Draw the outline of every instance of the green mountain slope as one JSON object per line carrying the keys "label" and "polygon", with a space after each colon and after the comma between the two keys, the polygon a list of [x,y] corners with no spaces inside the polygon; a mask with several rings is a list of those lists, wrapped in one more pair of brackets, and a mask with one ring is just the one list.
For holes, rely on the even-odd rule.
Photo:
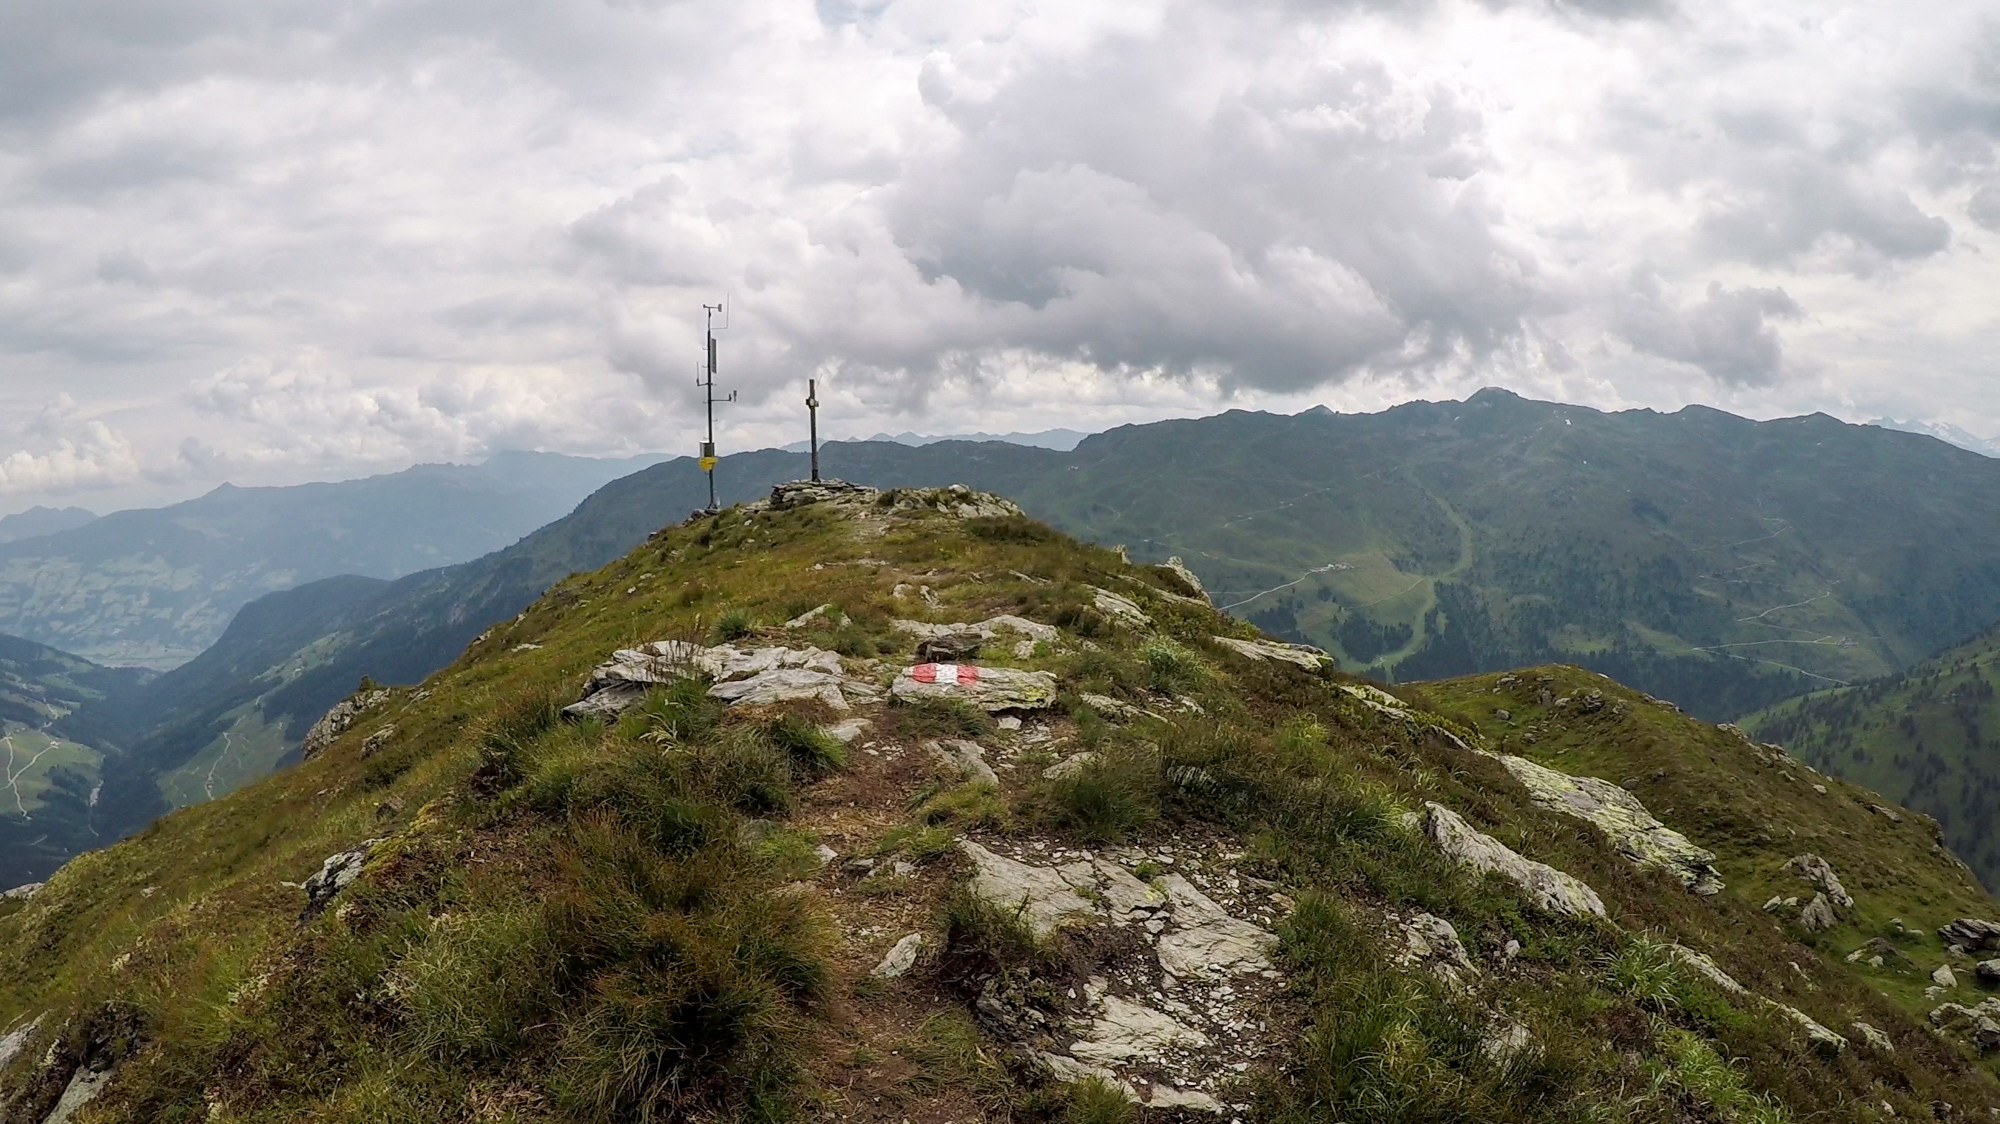
{"label": "green mountain slope", "polygon": [[1417,403],[1368,416],[1307,413],[1289,418],[1245,413],[1117,430],[1086,441],[1067,462],[1076,466],[1018,494],[1029,510],[1061,527],[1156,557],[1179,553],[1237,613],[1344,654],[1346,665],[1415,679],[1552,659],[1586,664],[1720,720],[1831,679],[1849,682],[1904,667],[2000,619],[2000,462],[1919,437],[1814,416],[1759,423],[1702,408],[1605,414],[1487,390],[1462,403]]}
{"label": "green mountain slope", "polygon": [[2000,628],[1896,675],[1788,701],[1746,718],[1743,724],[1760,738],[1777,742],[1823,769],[1874,787],[1893,799],[1934,816],[1942,824],[1946,841],[1991,885],[2000,885],[2000,841],[1993,829],[2000,811],[2000,654]]}
{"label": "green mountain slope", "polygon": [[[1979,1119],[2000,1105],[1995,1069],[1942,1000],[1978,1001],[1972,979],[1928,998],[1922,981],[1951,958],[1931,929],[2000,912],[1916,819],[1871,816],[1876,797],[1572,667],[1380,691],[1207,607],[1168,574],[1062,538],[979,495],[942,491],[807,495],[672,526],[601,570],[568,578],[419,685],[356,699],[356,721],[309,761],[163,819],[138,836],[71,862],[35,896],[0,906],[0,1119],[40,1120],[65,1099],[91,1121],[1063,1120],[1609,1121]],[[1529,758],[1586,776],[1653,766],[1634,784],[1666,825],[1612,835],[1518,779]],[[613,650],[649,640],[675,643],[616,666],[657,681],[614,717],[561,717]],[[1782,867],[1813,848],[1853,893],[1817,933],[1760,900],[1812,886]],[[918,634],[955,634],[953,670],[911,664]],[[1694,894],[1665,850],[1727,885]],[[1476,855],[1515,873],[1478,873]]]}
{"label": "green mountain slope", "polygon": [[[1114,429],[1065,452],[1000,443],[946,441],[914,449],[890,442],[833,443],[822,452],[826,474],[886,488],[964,483],[1017,498],[1030,513],[1084,539],[1125,544],[1140,559],[1182,555],[1229,609],[1276,634],[1326,647],[1350,670],[1412,679],[1558,659],[1591,666],[1719,721],[1828,681],[1862,678],[1903,667],[2000,614],[2000,464],[1926,438],[1817,417],[1758,423],[1709,410],[1605,414],[1487,391],[1464,403],[1419,403],[1368,416],[1243,414]],[[131,710],[142,717],[119,740],[134,749],[110,772],[104,798],[128,831],[168,807],[230,788],[280,761],[313,721],[365,675],[386,683],[411,683],[448,662],[488,626],[511,617],[563,575],[601,565],[640,543],[651,530],[706,501],[706,481],[685,457],[610,483],[567,516],[493,555],[375,586],[345,578],[246,610],[211,650],[156,682]],[[725,457],[717,476],[724,501],[746,500],[805,472],[805,455],[768,450]]]}
{"label": "green mountain slope", "polygon": [[138,669],[107,668],[27,640],[0,635],[0,790],[0,886],[12,886],[41,878],[74,853],[113,841],[124,833],[112,826],[98,803],[111,742],[105,722],[116,717],[116,709],[142,687],[152,674]]}
{"label": "green mountain slope", "polygon": [[164,508],[122,511],[64,530],[0,543],[0,630],[83,655],[98,662],[170,668],[198,654],[218,638],[238,607],[264,594],[328,576],[352,574],[389,578],[485,554],[558,517],[601,484],[652,460],[609,461],[531,453],[501,453],[483,465],[421,465],[398,473],[342,482],[279,488],[221,487],[205,496]]}

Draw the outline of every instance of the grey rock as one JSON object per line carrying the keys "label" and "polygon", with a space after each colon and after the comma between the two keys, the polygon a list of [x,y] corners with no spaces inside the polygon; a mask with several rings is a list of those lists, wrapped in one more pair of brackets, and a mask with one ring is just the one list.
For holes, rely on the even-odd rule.
{"label": "grey rock", "polygon": [[1002,632],[1016,633],[1032,641],[1055,643],[1061,634],[1053,627],[1016,616],[1003,614],[975,623],[957,623],[937,624],[901,619],[890,620],[891,628],[924,639],[971,633],[986,641],[996,640]]}
{"label": "grey rock", "polygon": [[1128,720],[1138,717],[1145,712],[1135,706],[1107,696],[1082,691],[1078,696],[1080,700],[1101,714],[1109,717]]}
{"label": "grey rock", "polygon": [[1637,865],[1665,869],[1693,893],[1705,896],[1718,892],[1724,885],[1713,864],[1717,855],[1698,846],[1651,815],[1639,799],[1621,787],[1596,777],[1568,775],[1517,756],[1493,754],[1527,790],[1536,804],[1597,825],[1627,859]]}
{"label": "grey rock", "polygon": [[1186,1090],[1156,1083],[1151,1088],[1150,1095],[1145,1102],[1148,1107],[1156,1109],[1194,1111],[1223,1115],[1226,1111],[1223,1105],[1212,1096],[1198,1090]]}
{"label": "grey rock", "polygon": [[791,667],[763,671],[745,679],[715,684],[706,692],[711,696],[734,704],[761,705],[783,701],[816,699],[839,711],[851,709],[843,689],[851,683],[838,674],[804,667]]}
{"label": "grey rock", "polygon": [[38,1014],[34,1019],[0,1037],[0,1071],[2,1071],[18,1057],[33,1038],[44,1017]]}
{"label": "grey rock", "polygon": [[1089,764],[1097,759],[1097,755],[1090,751],[1082,751],[1049,766],[1042,771],[1042,775],[1045,779],[1058,780],[1080,775]]}
{"label": "grey rock", "polygon": [[2000,985],[2000,959],[1988,959],[1977,963],[1974,970],[1977,978],[1980,982],[1989,985]]}
{"label": "grey rock", "polygon": [[960,701],[987,711],[1039,709],[1052,705],[1056,696],[1056,677],[1046,672],[964,665],[927,664],[902,669],[890,687],[890,697],[900,699],[944,699]]}
{"label": "grey rock", "polygon": [[1421,912],[1401,923],[1404,951],[1398,958],[1404,966],[1425,966],[1445,982],[1462,987],[1477,973],[1477,969],[1451,922],[1427,912]]}
{"label": "grey rock", "polygon": [[2000,922],[1969,918],[1961,918],[1939,928],[1938,935],[1946,946],[1957,946],[1969,951],[2000,949]]}
{"label": "grey rock", "polygon": [[1212,636],[1214,642],[1238,654],[1254,660],[1269,660],[1291,663],[1310,670],[1333,664],[1332,658],[1320,649],[1307,645],[1264,640],[1246,640],[1221,636]]}
{"label": "grey rock", "polygon": [[1096,907],[1080,895],[1055,870],[1032,866],[996,854],[976,842],[961,839],[960,846],[974,864],[976,871],[969,888],[975,897],[993,906],[1016,913],[1038,937],[1047,937],[1066,922],[1088,920],[1097,914]]}
{"label": "grey rock", "polygon": [[971,658],[979,654],[984,642],[981,636],[974,632],[957,632],[928,637],[919,641],[915,648],[915,655],[920,662],[955,662]]}
{"label": "grey rock", "polygon": [[1809,932],[1824,932],[1836,925],[1838,919],[1831,900],[1828,895],[1818,891],[1799,913],[1798,923]]}
{"label": "grey rock", "polygon": [[837,606],[829,603],[815,607],[785,622],[783,626],[786,629],[802,628],[816,620],[824,619],[830,623],[838,625],[847,623],[848,618],[838,610]]}
{"label": "grey rock", "polygon": [[1154,567],[1155,571],[1162,574],[1179,587],[1177,591],[1185,596],[1205,602],[1211,601],[1199,577],[1187,568],[1179,556],[1171,556],[1163,563]]}
{"label": "grey rock", "polygon": [[1736,995],[1748,995],[1748,989],[1721,969],[1709,955],[1676,943],[1666,945],[1668,951],[1676,960],[1728,993]]}
{"label": "grey rock", "polygon": [[357,879],[369,852],[384,840],[378,838],[363,841],[352,850],[331,855],[324,860],[321,869],[306,880],[303,887],[307,899],[299,918],[300,923],[308,922],[322,912],[334,897]]}
{"label": "grey rock", "polygon": [[1518,1021],[1502,1016],[1496,1016],[1493,1027],[1480,1043],[1480,1049],[1491,1060],[1502,1063],[1525,1053],[1533,1047],[1533,1039],[1527,1027]]}
{"label": "grey rock", "polygon": [[928,748],[946,764],[961,771],[966,780],[998,786],[998,777],[984,758],[984,749],[974,742],[961,739],[945,739],[928,743]]}
{"label": "grey rock", "polygon": [[1153,621],[1136,603],[1121,595],[1103,588],[1092,586],[1093,602],[1096,609],[1120,624],[1134,629],[1148,627]]}
{"label": "grey rock", "polygon": [[56,1105],[44,1119],[42,1124],[66,1124],[75,1114],[96,1097],[110,1080],[113,1072],[109,1069],[98,1069],[91,1067],[80,1067],[73,1075]]}
{"label": "grey rock", "polygon": [[1845,1038],[1823,1026],[1795,1007],[1769,1000],[1765,1000],[1768,1006],[1800,1026],[1814,1045],[1837,1052],[1845,1048],[1847,1044]]}
{"label": "grey rock", "polygon": [[1845,890],[1829,863],[1818,855],[1804,852],[1787,861],[1783,868],[1787,872],[1799,875],[1829,897],[1833,906],[1843,910],[1854,909],[1854,901]]}
{"label": "grey rock", "polygon": [[1426,802],[1422,823],[1425,832],[1449,858],[1478,871],[1497,874],[1520,886],[1531,904],[1544,912],[1605,917],[1604,903],[1590,887],[1574,877],[1545,864],[1529,860],[1466,824],[1457,814],[1435,802]]}
{"label": "grey rock", "polygon": [[914,966],[921,951],[923,940],[921,933],[911,933],[900,939],[885,955],[881,961],[871,972],[872,977],[885,979],[895,979],[907,974]]}
{"label": "grey rock", "polygon": [[389,697],[390,691],[378,689],[357,692],[333,706],[307,731],[301,743],[301,760],[310,760],[351,727],[361,714],[385,701]]}
{"label": "grey rock", "polygon": [[1101,1013],[1091,1020],[1082,1038],[1072,1044],[1069,1052],[1081,1061],[1103,1065],[1131,1061],[1153,1061],[1175,1048],[1208,1046],[1212,1041],[1202,1031],[1188,1026],[1166,1013],[1115,995],[1105,995],[1102,1000]]}
{"label": "grey rock", "polygon": [[1157,950],[1162,967],[1172,974],[1184,978],[1221,979],[1231,975],[1271,969],[1268,953],[1276,947],[1277,939],[1272,932],[1230,916],[1179,874],[1167,874],[1157,880],[1172,904],[1171,926],[1159,939]]}
{"label": "grey rock", "polygon": [[1142,916],[1169,904],[1168,893],[1143,882],[1116,863],[1100,857],[1092,862],[1099,882],[1094,888],[1110,909],[1114,917],[1131,917]]}
{"label": "grey rock", "polygon": [[31,899],[37,895],[45,886],[45,882],[33,882],[19,885],[0,893],[0,901],[23,901]]}
{"label": "grey rock", "polygon": [[387,744],[394,737],[397,727],[392,724],[382,727],[371,733],[364,739],[360,748],[360,756],[364,759],[370,758]]}
{"label": "grey rock", "polygon": [[1877,1050],[1888,1053],[1895,1053],[1894,1043],[1883,1031],[1867,1023],[1856,1021],[1849,1026],[1865,1045]]}
{"label": "grey rock", "polygon": [[872,727],[872,723],[866,718],[851,718],[824,727],[825,732],[844,745],[850,744]]}
{"label": "grey rock", "polygon": [[1364,684],[1338,684],[1337,688],[1369,708],[1394,718],[1405,719],[1413,717],[1406,704],[1394,695],[1373,686]]}
{"label": "grey rock", "polygon": [[1931,973],[1930,978],[1935,985],[1944,988],[1955,988],[1958,982],[1954,973],[1949,965],[1940,965]]}

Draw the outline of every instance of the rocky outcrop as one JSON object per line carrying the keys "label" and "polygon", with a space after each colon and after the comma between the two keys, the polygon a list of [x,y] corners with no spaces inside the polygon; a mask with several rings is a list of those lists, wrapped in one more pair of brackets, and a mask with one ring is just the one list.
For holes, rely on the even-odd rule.
{"label": "rocky outcrop", "polygon": [[2000,949],[2000,922],[1969,918],[1961,918],[1939,928],[1938,935],[1946,947],[1971,952]]}
{"label": "rocky outcrop", "polygon": [[354,882],[359,877],[368,853],[384,840],[378,838],[363,841],[352,850],[328,856],[323,862],[321,869],[306,880],[303,886],[307,900],[298,919],[301,924],[309,921],[325,910],[335,896]]}
{"label": "rocky outcrop", "polygon": [[879,964],[870,973],[874,978],[895,979],[907,974],[914,966],[924,943],[921,933],[911,933],[898,941],[885,955]]}
{"label": "rocky outcrop", "polygon": [[1004,632],[1015,633],[1032,641],[1055,642],[1059,637],[1059,632],[1054,627],[1013,615],[1002,614],[979,622],[936,624],[904,619],[892,619],[889,625],[896,630],[916,636],[921,640],[963,634],[972,634],[987,642],[996,639]]}
{"label": "rocky outcrop", "polygon": [[1171,556],[1163,563],[1155,565],[1152,569],[1166,578],[1177,587],[1176,592],[1188,598],[1198,600],[1205,604],[1210,602],[1209,596],[1199,577],[1186,567],[1181,558],[1177,556]]}
{"label": "rocky outcrop", "polygon": [[1412,714],[1405,703],[1394,695],[1368,684],[1338,684],[1338,689],[1373,710],[1393,718],[1404,719],[1412,718]]}
{"label": "rocky outcrop", "polygon": [[1255,660],[1272,660],[1296,664],[1309,670],[1315,670],[1323,666],[1331,666],[1333,661],[1324,651],[1308,645],[1284,643],[1264,640],[1246,640],[1221,636],[1212,636],[1216,643],[1239,654]]}
{"label": "rocky outcrop", "polygon": [[1061,870],[1024,863],[996,854],[975,841],[962,840],[959,847],[974,863],[975,872],[969,888],[977,899],[1014,914],[1039,938],[1047,938],[1066,922],[1086,923],[1097,919],[1097,907],[1079,894],[1073,883],[1080,882],[1094,888],[1096,878],[1089,863],[1078,864],[1066,878]]}
{"label": "rocky outcrop", "polygon": [[997,786],[1000,781],[989,763],[985,760],[984,749],[975,742],[962,739],[945,739],[927,743],[928,748],[949,767],[959,771],[967,781]]}
{"label": "rocky outcrop", "polygon": [[1857,1021],[1850,1023],[1850,1027],[1866,1046],[1887,1053],[1895,1053],[1894,1044],[1887,1034],[1871,1024]]}
{"label": "rocky outcrop", "polygon": [[900,670],[890,688],[890,697],[898,699],[941,699],[959,701],[990,712],[1047,708],[1054,703],[1056,695],[1056,678],[1047,672],[958,664],[921,664]]}
{"label": "rocky outcrop", "polygon": [[15,1029],[0,1037],[0,1071],[2,1071],[18,1057],[33,1038],[40,1026],[43,1017],[38,1015],[28,1023]]}
{"label": "rocky outcrop", "polygon": [[1584,820],[1599,828],[1623,855],[1637,865],[1665,869],[1693,893],[1706,896],[1717,892],[1725,886],[1713,865],[1716,856],[1656,819],[1634,795],[1619,786],[1595,777],[1573,777],[1517,756],[1493,754],[1524,787],[1536,804]]}
{"label": "rocky outcrop", "polygon": [[311,760],[354,724],[363,713],[387,700],[390,692],[384,689],[366,689],[357,692],[333,706],[309,728],[301,743],[301,760]]}
{"label": "rocky outcrop", "polygon": [[83,1107],[96,1098],[111,1078],[112,1070],[85,1066],[78,1068],[69,1081],[56,1105],[44,1119],[42,1124],[67,1124]]}
{"label": "rocky outcrop", "polygon": [[1093,604],[1097,610],[1121,625],[1136,629],[1151,626],[1151,618],[1136,603],[1121,595],[1103,588],[1092,586]]}
{"label": "rocky outcrop", "polygon": [[[1268,913],[1280,898],[1222,871],[1208,855],[1198,865],[1183,851],[1175,868],[1148,885],[1127,869],[1140,855],[1065,851],[1032,859],[1003,856],[976,842],[960,843],[976,870],[969,889],[982,901],[1014,913],[1044,938],[1068,930],[1126,929],[1140,941],[1090,938],[1080,946],[1123,949],[1098,964],[1082,987],[1003,975],[986,980],[975,1009],[981,1023],[1065,1080],[1098,1077],[1147,1106],[1224,1113],[1223,1082],[1286,1042],[1267,1015],[1283,984],[1270,958],[1278,940],[1270,930],[1245,918],[1239,908],[1253,896]],[[1174,865],[1177,857],[1160,852],[1157,861]],[[1234,910],[1217,898],[1238,901]]]}
{"label": "rocky outcrop", "polygon": [[1826,895],[1832,905],[1841,910],[1852,910],[1855,904],[1826,860],[1813,853],[1802,853],[1787,861],[1782,870],[1798,875]]}
{"label": "rocky outcrop", "polygon": [[1983,1055],[2000,1047],[2000,997],[1991,997],[1971,1009],[1955,1003],[1944,1003],[1933,1009],[1927,1018],[1935,1028],[1961,1036]]}
{"label": "rocky outcrop", "polygon": [[1398,963],[1405,967],[1421,966],[1451,985],[1462,988],[1468,985],[1477,973],[1477,969],[1454,927],[1449,921],[1426,912],[1421,912],[1399,924],[1404,949],[1397,957]]}
{"label": "rocky outcrop", "polygon": [[1799,924],[1809,932],[1825,932],[1838,923],[1838,917],[1831,898],[1823,892],[1814,894],[1801,910],[1797,919]]}
{"label": "rocky outcrop", "polygon": [[1421,821],[1423,829],[1448,857],[1479,872],[1497,874],[1517,884],[1532,905],[1548,913],[1605,916],[1603,901],[1589,886],[1572,876],[1540,862],[1528,860],[1496,840],[1470,827],[1455,813],[1436,802],[1427,802]]}
{"label": "rocky outcrop", "polygon": [[44,888],[45,882],[33,882],[16,886],[0,893],[0,901],[25,901],[33,898]]}
{"label": "rocky outcrop", "polygon": [[694,675],[716,679],[708,694],[732,703],[755,705],[793,699],[817,699],[840,711],[850,709],[850,696],[870,699],[880,696],[875,685],[845,675],[838,654],[813,647],[798,649],[787,647],[740,648],[729,644],[706,647],[674,639],[616,651],[589,674],[581,699],[563,710],[568,718],[615,716],[643,699],[648,689]]}
{"label": "rocky outcrop", "polygon": [[1847,1044],[1846,1039],[1814,1020],[1798,1009],[1766,998],[1765,1004],[1797,1025],[1806,1033],[1808,1039],[1814,1046],[1833,1052],[1843,1050]]}
{"label": "rocky outcrop", "polygon": [[1665,946],[1669,955],[1684,966],[1692,970],[1722,990],[1733,995],[1748,995],[1748,989],[1721,969],[1709,955],[1676,943]]}

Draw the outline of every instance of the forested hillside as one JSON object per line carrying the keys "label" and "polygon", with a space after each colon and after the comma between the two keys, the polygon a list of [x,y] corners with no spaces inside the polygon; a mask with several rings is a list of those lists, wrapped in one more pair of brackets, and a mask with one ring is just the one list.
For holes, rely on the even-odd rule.
{"label": "forested hillside", "polygon": [[1820,768],[1857,781],[1940,820],[1947,843],[1973,867],[1988,886],[2000,885],[2000,766],[2000,628],[1899,674],[1786,702],[1747,718],[1744,724],[1761,738],[1779,742]]}

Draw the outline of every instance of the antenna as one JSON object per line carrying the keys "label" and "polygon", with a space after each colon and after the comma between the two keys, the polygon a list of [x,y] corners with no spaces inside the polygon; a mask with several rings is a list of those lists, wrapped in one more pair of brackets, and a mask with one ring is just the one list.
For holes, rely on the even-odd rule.
{"label": "antenna", "polygon": [[809,389],[806,404],[809,411],[811,467],[811,480],[816,483],[820,481],[817,441],[816,412],[819,404],[816,397],[816,380],[809,379]]}
{"label": "antenna", "polygon": [[[701,376],[697,376],[696,385],[705,389],[707,423],[706,440],[702,442],[700,456],[698,463],[708,478],[709,496],[708,512],[719,510],[713,472],[717,463],[714,438],[714,407],[718,400],[715,395],[715,376],[717,368],[717,349],[714,319],[717,313],[724,311],[724,304],[702,304],[706,317],[705,381]],[[736,392],[732,390],[722,402],[736,401]],[[726,313],[723,328],[727,327]]]}

